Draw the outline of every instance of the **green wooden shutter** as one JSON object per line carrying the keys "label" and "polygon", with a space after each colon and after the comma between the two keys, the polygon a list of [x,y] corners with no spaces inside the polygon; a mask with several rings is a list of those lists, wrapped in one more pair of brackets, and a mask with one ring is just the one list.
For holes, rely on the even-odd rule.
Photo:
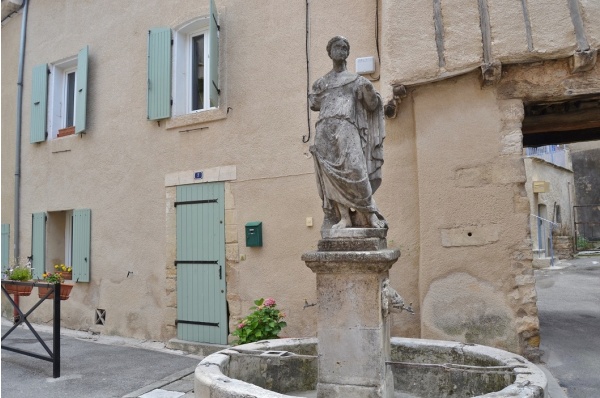
{"label": "green wooden shutter", "polygon": [[42,142],[46,140],[47,132],[47,123],[48,71],[47,64],[36,65],[33,69],[32,84],[31,119],[30,130],[30,142],[33,143]]}
{"label": "green wooden shutter", "polygon": [[74,281],[79,282],[90,282],[90,259],[91,237],[91,209],[80,209],[73,211],[72,224],[72,276]]}
{"label": "green wooden shutter", "polygon": [[75,120],[75,133],[78,134],[84,133],[86,129],[87,90],[88,70],[88,46],[85,46],[78,54],[76,77],[76,90],[75,97],[76,95]]}
{"label": "green wooden shutter", "polygon": [[217,24],[218,18],[217,10],[214,3],[214,0],[210,0],[210,10],[209,33],[209,75],[210,87],[209,91],[210,99],[210,107],[218,107],[219,103],[219,59],[219,29]]}
{"label": "green wooden shutter", "polygon": [[10,224],[1,224],[1,249],[2,253],[1,258],[1,262],[2,270],[6,269],[9,265],[9,261],[10,231]]}
{"label": "green wooden shutter", "polygon": [[171,32],[170,28],[154,28],[149,31],[148,46],[148,65],[147,110],[147,116],[148,120],[158,120],[170,117],[171,113]]}
{"label": "green wooden shutter", "polygon": [[46,243],[46,215],[45,211],[40,213],[34,213],[32,216],[32,229],[31,252],[33,257],[32,266],[34,279],[41,279],[42,275],[45,271]]}

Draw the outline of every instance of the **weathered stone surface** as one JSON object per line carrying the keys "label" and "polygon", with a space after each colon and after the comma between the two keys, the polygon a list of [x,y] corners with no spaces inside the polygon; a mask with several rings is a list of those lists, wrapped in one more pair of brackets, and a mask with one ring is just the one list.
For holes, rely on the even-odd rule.
{"label": "weathered stone surface", "polygon": [[325,229],[321,230],[321,235],[323,239],[351,238],[378,238],[382,239],[386,238],[387,234],[387,229],[383,228],[346,228],[342,229]]}
{"label": "weathered stone surface", "polygon": [[[321,251],[305,253],[302,258],[310,269],[317,274],[317,298],[318,302],[317,331],[319,338],[318,352],[319,356],[318,397],[382,397],[393,398],[393,386],[391,370],[386,364],[390,357],[388,317],[383,317],[383,301],[382,290],[384,281],[389,277],[388,270],[401,254],[398,250],[385,249],[376,251]],[[363,229],[344,233],[348,236],[325,240],[334,248],[336,239],[339,245],[353,249],[375,244],[385,239],[379,237],[362,239],[354,237],[357,233],[367,235]],[[385,237],[385,232],[374,230],[373,234]]]}
{"label": "weathered stone surface", "polygon": [[368,251],[352,252],[348,251],[342,252],[307,252],[302,255],[302,260],[306,262],[308,267],[316,273],[341,273],[348,272],[352,273],[369,272],[382,272],[387,271],[400,256],[400,251],[396,249],[388,249],[375,252]]}
{"label": "weathered stone surface", "polygon": [[421,316],[423,324],[426,329],[424,336],[445,336],[441,338],[470,342],[476,342],[501,347],[516,347],[518,343],[516,335],[511,336],[506,332],[512,328],[513,309],[506,302],[506,293],[495,284],[485,280],[465,273],[453,273],[432,283],[424,298],[421,310]]}
{"label": "weathered stone surface", "polygon": [[593,49],[583,51],[578,51],[574,53],[569,62],[571,68],[571,72],[575,73],[587,71],[593,69],[596,63],[597,57],[597,50]]}
{"label": "weathered stone surface", "polygon": [[[546,396],[547,380],[543,372],[524,358],[515,354],[490,347],[447,341],[399,338],[392,338],[390,360],[395,363],[390,365],[396,394],[437,397],[454,396],[465,396],[507,398],[541,398]],[[206,357],[198,366],[195,373],[195,396],[203,398],[281,398],[291,396],[304,396],[318,387],[314,372],[317,361],[316,353],[317,339],[283,339],[259,342],[224,350]],[[382,397],[374,386],[349,386],[332,383],[319,383],[319,397]],[[272,372],[290,373],[291,382],[303,384],[304,388],[295,391],[278,389],[269,390],[250,384],[246,378],[259,379],[259,383],[267,383]],[[269,364],[260,353],[271,351],[288,351],[299,355],[291,357],[289,364],[293,367],[300,362],[304,364],[291,373],[279,368],[288,364],[278,358]],[[487,367],[506,366],[507,374],[498,372],[498,368],[482,373],[448,371],[443,364],[453,364],[480,367],[483,371]],[[230,366],[233,361],[237,361],[242,355],[246,355],[246,367]],[[412,366],[402,366],[397,362],[418,364],[426,363],[439,366],[439,368]]]}
{"label": "weathered stone surface", "polygon": [[318,241],[318,251],[375,251],[385,249],[387,248],[387,243],[385,239],[375,238],[367,238],[363,239],[323,239]]}
{"label": "weathered stone surface", "polygon": [[369,79],[347,71],[346,63],[350,50],[350,45],[347,39],[341,36],[335,36],[327,43],[327,52],[333,63],[333,69],[315,82],[308,97],[311,110],[319,112],[314,142],[310,149],[314,160],[318,191],[325,215],[323,228],[342,229],[357,226],[380,228],[388,226],[373,200],[373,195],[381,184],[383,159],[383,142],[385,135],[382,100]]}
{"label": "weathered stone surface", "polygon": [[473,226],[468,226],[441,230],[441,234],[442,246],[447,247],[470,246],[480,246],[490,244],[499,240],[499,227],[496,225],[475,225]]}

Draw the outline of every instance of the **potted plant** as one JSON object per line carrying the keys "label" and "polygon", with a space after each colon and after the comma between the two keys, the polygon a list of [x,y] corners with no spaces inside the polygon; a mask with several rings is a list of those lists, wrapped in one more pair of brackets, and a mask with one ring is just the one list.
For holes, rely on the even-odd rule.
{"label": "potted plant", "polygon": [[67,266],[64,264],[55,264],[54,267],[56,273],[60,273],[65,280],[72,280],[72,267]]}
{"label": "potted plant", "polygon": [[[29,262],[23,266],[17,258],[11,268],[6,269],[3,273],[3,277],[2,284],[8,293],[20,296],[30,296],[33,286],[33,285],[21,283],[32,280],[32,269]],[[16,282],[22,282],[20,283],[14,283]]]}
{"label": "potted plant", "polygon": [[[50,284],[60,284],[60,300],[67,300],[74,285],[72,284],[65,284],[63,276],[58,272],[53,273],[47,272],[42,275],[42,280]],[[38,297],[43,298],[54,299],[54,292],[51,293],[46,297],[51,287],[38,286]]]}
{"label": "potted plant", "polygon": [[276,301],[272,298],[265,299],[261,299],[254,301],[255,306],[249,308],[255,311],[242,320],[241,320],[236,329],[231,334],[239,338],[232,344],[243,344],[270,339],[277,339],[279,333],[283,327],[288,326],[284,320],[285,314],[276,308]]}

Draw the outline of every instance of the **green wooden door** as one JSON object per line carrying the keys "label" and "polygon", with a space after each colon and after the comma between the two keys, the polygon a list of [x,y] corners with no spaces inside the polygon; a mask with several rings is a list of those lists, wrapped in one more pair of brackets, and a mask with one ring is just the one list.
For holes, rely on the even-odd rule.
{"label": "green wooden door", "polygon": [[224,183],[207,183],[177,187],[177,200],[175,204],[177,216],[177,320],[178,338],[182,340],[220,344],[227,344],[228,326],[226,299],[225,265],[224,200]]}

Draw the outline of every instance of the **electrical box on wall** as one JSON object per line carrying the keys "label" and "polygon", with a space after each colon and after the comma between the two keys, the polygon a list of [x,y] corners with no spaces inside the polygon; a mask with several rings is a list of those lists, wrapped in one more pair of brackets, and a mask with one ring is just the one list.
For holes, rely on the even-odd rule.
{"label": "electrical box on wall", "polygon": [[545,181],[534,181],[533,184],[533,193],[544,193],[549,192],[550,185],[549,182]]}
{"label": "electrical box on wall", "polygon": [[375,72],[375,62],[374,57],[363,57],[361,58],[357,58],[355,64],[355,69],[357,74],[370,74]]}
{"label": "electrical box on wall", "polygon": [[245,225],[246,241],[246,247],[262,247],[262,222],[258,221],[253,222],[249,222]]}

